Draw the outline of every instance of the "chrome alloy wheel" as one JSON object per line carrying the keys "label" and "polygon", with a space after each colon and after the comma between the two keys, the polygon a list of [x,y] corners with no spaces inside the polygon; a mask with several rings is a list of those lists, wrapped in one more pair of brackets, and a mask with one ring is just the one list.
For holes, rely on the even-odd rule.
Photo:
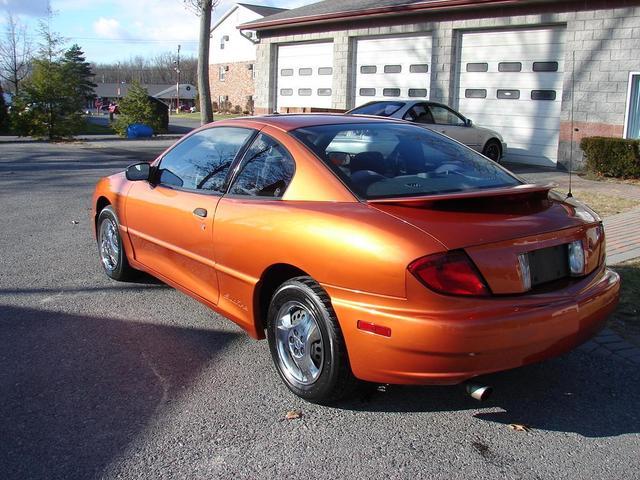
{"label": "chrome alloy wheel", "polygon": [[119,237],[117,230],[117,226],[113,220],[107,217],[100,225],[100,252],[101,260],[105,268],[109,271],[114,271],[118,266],[120,247]]}
{"label": "chrome alloy wheel", "polygon": [[282,372],[290,382],[303,386],[311,385],[317,380],[322,371],[324,360],[323,344],[317,320],[314,315],[308,308],[298,301],[288,301],[279,310],[276,317],[276,345],[279,362]]}

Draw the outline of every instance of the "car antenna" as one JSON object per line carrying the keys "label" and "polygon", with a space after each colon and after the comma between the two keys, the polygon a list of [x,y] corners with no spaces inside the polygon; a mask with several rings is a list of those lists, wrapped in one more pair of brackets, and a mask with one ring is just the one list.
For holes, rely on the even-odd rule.
{"label": "car antenna", "polygon": [[572,167],[574,135],[574,130],[577,131],[574,127],[574,106],[575,84],[575,49],[572,53],[572,73],[571,80],[572,84],[571,99],[571,124],[570,147],[569,172],[569,187],[567,195],[567,198],[572,198]]}

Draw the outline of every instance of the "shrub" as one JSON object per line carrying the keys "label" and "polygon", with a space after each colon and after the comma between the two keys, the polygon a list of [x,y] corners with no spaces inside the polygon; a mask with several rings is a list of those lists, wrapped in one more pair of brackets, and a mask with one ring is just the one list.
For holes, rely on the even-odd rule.
{"label": "shrub", "polygon": [[138,83],[134,82],[127,93],[127,95],[121,99],[118,106],[120,115],[113,126],[117,133],[122,136],[126,136],[126,132],[129,125],[138,123],[148,125],[152,127],[155,133],[161,130],[162,124],[161,118],[157,110],[149,98],[147,90],[140,86]]}
{"label": "shrub", "polygon": [[215,112],[219,112],[219,107],[218,103],[214,101],[213,103],[212,101],[212,111]]}
{"label": "shrub", "polygon": [[242,107],[239,105],[235,105],[233,109],[233,113],[237,114],[241,114],[242,112]]}
{"label": "shrub", "polygon": [[585,154],[586,162],[586,167],[588,171],[597,175],[601,175],[624,178],[640,178],[640,141],[628,139],[600,137],[584,137],[580,145]]}

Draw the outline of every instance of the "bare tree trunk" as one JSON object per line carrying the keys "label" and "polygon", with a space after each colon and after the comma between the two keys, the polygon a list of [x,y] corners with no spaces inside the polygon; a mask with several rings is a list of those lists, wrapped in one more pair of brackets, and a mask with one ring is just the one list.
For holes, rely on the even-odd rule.
{"label": "bare tree trunk", "polygon": [[213,117],[211,97],[209,81],[209,55],[212,8],[212,0],[202,0],[201,5],[200,20],[199,44],[197,73],[198,85],[198,91],[200,103],[201,120],[201,124],[205,124],[213,121]]}

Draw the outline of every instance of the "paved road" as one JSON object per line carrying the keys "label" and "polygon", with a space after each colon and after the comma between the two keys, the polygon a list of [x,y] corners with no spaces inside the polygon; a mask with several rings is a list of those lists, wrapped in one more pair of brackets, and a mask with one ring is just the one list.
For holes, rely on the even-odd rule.
{"label": "paved road", "polygon": [[[640,476],[640,371],[622,359],[578,352],[545,363],[489,377],[497,392],[485,405],[466,398],[457,388],[411,388],[393,387],[329,408],[307,404],[288,393],[276,377],[265,343],[249,339],[237,327],[180,293],[146,276],[139,283],[123,284],[108,280],[100,271],[88,216],[90,196],[95,180],[138,159],[152,159],[167,143],[153,141],[62,145],[37,143],[0,145],[0,475],[3,479],[172,478],[415,478],[632,479]],[[512,432],[507,426],[514,421],[532,426],[530,433]],[[283,420],[287,410],[302,409],[301,420]]]}

